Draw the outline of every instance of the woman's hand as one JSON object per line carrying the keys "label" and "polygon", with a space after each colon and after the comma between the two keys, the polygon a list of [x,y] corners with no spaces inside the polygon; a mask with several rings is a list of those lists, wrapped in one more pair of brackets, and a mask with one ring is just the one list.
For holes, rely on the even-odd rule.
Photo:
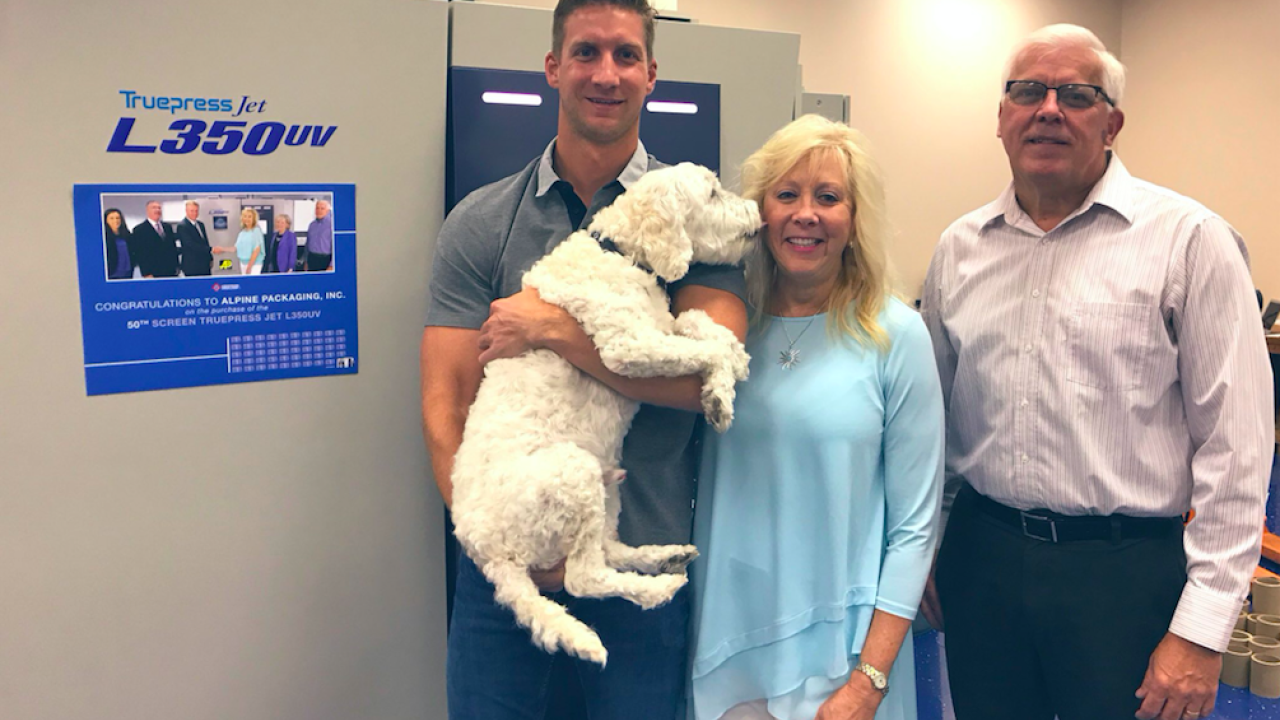
{"label": "woman's hand", "polygon": [[880,692],[874,689],[869,677],[856,670],[851,675],[850,680],[828,698],[818,710],[814,720],[872,720],[883,697]]}

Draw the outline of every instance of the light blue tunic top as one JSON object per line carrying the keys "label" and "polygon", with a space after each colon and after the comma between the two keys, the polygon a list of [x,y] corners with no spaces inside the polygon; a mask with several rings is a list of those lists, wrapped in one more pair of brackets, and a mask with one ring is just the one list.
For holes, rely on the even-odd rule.
{"label": "light blue tunic top", "polygon": [[254,249],[258,249],[258,255],[254,262],[254,266],[261,266],[264,260],[263,246],[264,240],[264,234],[260,228],[256,227],[250,229],[242,229],[238,235],[235,246],[237,256],[242,267],[242,273],[247,273],[249,269],[249,262],[252,257]]}
{"label": "light blue tunic top", "polygon": [[[717,718],[737,703],[768,698],[771,713],[783,718],[813,717],[816,705],[850,675],[875,609],[914,619],[932,559],[940,500],[944,442],[942,398],[929,337],[920,317],[900,301],[889,299],[879,319],[892,344],[886,352],[828,335],[825,314],[807,318],[775,318],[749,338],[750,379],[738,385],[734,424],[722,437],[708,431],[698,489],[694,537],[703,556],[690,567],[694,585],[692,705],[699,720]],[[914,664],[909,636],[890,674],[890,692],[876,714],[879,719],[915,717]],[[777,361],[794,339],[800,362],[788,370]]]}

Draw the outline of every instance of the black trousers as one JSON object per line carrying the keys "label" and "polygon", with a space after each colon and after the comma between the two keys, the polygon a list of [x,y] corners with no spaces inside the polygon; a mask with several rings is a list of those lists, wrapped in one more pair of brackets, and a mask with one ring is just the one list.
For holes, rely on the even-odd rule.
{"label": "black trousers", "polygon": [[1055,714],[1062,720],[1132,720],[1141,703],[1133,694],[1141,686],[1151,654],[1168,629],[1187,577],[1181,526],[1173,522],[1167,535],[1119,540],[1089,540],[1056,544],[1033,539],[975,509],[976,492],[966,486],[954,504],[937,562],[936,580],[945,626],[945,650],[951,693],[957,720],[1053,720]]}
{"label": "black trousers", "polygon": [[332,258],[332,254],[307,253],[306,258],[306,271],[324,271],[328,269]]}

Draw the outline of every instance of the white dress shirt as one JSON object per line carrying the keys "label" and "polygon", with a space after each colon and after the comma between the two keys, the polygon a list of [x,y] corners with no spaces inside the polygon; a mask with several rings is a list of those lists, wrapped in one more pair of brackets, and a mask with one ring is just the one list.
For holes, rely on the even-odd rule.
{"label": "white dress shirt", "polygon": [[1050,231],[1042,231],[1018,205],[1012,184],[996,201],[962,217],[944,232],[930,266],[922,295],[922,311],[932,336],[947,409],[947,472],[949,484],[965,479],[981,494],[1018,509],[1043,508],[1069,515],[1175,516],[1196,509],[1184,535],[1188,577],[1170,631],[1214,650],[1224,651],[1257,560],[1273,446],[1273,408],[1269,363],[1243,240],[1223,219],[1191,199],[1132,177],[1114,154],[1106,171],[1080,207]]}

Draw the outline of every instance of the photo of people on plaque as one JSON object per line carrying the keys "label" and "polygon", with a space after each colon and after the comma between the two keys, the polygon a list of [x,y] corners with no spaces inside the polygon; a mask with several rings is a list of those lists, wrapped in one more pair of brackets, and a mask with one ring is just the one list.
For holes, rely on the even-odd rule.
{"label": "photo of people on plaque", "polygon": [[109,281],[166,278],[328,272],[334,270],[334,212],[332,193],[165,193],[101,194],[104,272]]}

